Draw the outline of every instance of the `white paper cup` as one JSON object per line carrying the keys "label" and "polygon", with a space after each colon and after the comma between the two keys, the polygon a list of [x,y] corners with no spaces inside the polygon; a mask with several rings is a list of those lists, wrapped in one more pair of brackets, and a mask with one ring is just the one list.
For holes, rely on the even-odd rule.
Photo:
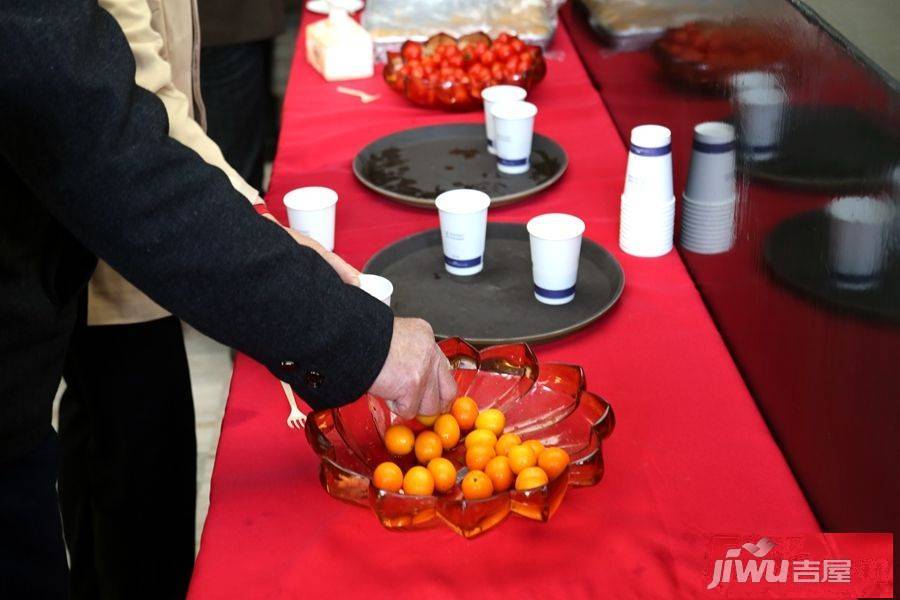
{"label": "white paper cup", "polygon": [[672,176],[671,131],[667,128],[657,125],[642,125],[632,129],[625,181],[624,195],[646,202],[666,203],[673,197]]}
{"label": "white paper cup", "polygon": [[481,191],[466,189],[459,189],[445,192],[439,195],[435,201],[439,214],[445,269],[451,274],[463,276],[475,275],[483,269],[488,208],[490,204],[490,197]]}
{"label": "white paper cup", "polygon": [[894,207],[885,201],[881,201],[871,197],[859,197],[849,196],[833,200],[825,210],[830,217],[829,265],[836,284],[840,287],[855,289],[865,289],[874,287],[878,284],[890,241],[890,229],[894,215]]}
{"label": "white paper cup", "polygon": [[290,228],[317,241],[330,252],[334,250],[336,204],[338,200],[338,195],[334,190],[324,187],[303,187],[291,191],[286,194],[283,201],[287,211]]}
{"label": "white paper cup", "polygon": [[721,122],[704,122],[695,126],[692,154],[685,192],[695,202],[715,202],[734,198],[736,193],[735,182],[735,131],[732,125]]}
{"label": "white paper cup", "polygon": [[526,224],[529,234],[535,299],[542,303],[552,305],[561,305],[573,301],[575,294],[582,238],[585,228],[584,222],[576,216],[560,213],[548,213],[533,218]]}
{"label": "white paper cup", "polygon": [[488,151],[492,154],[497,154],[494,146],[495,132],[494,118],[491,112],[491,107],[497,104],[508,102],[524,101],[527,96],[527,92],[523,87],[508,85],[497,85],[485,88],[481,93],[484,107],[485,125]]}
{"label": "white paper cup", "polygon": [[744,155],[753,161],[762,161],[772,159],[777,153],[784,122],[784,115],[787,97],[784,91],[779,88],[755,88],[740,92],[736,97],[740,131],[740,144]]}
{"label": "white paper cup", "polygon": [[388,306],[390,306],[393,289],[393,284],[386,278],[378,275],[370,274],[360,274],[359,278],[360,284],[360,288]]}
{"label": "white paper cup", "polygon": [[520,174],[528,172],[530,168],[530,156],[531,152],[535,117],[538,111],[537,107],[532,103],[521,101],[494,104],[490,109],[494,119],[495,134],[494,145],[498,159],[497,168],[501,173],[512,174]]}
{"label": "white paper cup", "polygon": [[763,71],[747,71],[736,73],[730,77],[730,82],[732,93],[736,95],[752,89],[766,89],[779,87],[778,79],[774,73]]}

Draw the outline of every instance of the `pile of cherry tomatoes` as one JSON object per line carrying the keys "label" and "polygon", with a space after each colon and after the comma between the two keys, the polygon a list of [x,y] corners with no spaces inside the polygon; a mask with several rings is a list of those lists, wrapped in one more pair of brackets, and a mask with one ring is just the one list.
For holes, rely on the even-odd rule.
{"label": "pile of cherry tomatoes", "polygon": [[384,75],[388,84],[416,104],[451,110],[470,110],[481,105],[481,90],[494,85],[503,84],[517,85],[529,89],[544,77],[546,68],[540,48],[525,43],[516,37],[508,34],[501,34],[494,40],[481,32],[458,39],[442,34],[434,36],[424,43],[406,41],[399,52],[389,53]]}

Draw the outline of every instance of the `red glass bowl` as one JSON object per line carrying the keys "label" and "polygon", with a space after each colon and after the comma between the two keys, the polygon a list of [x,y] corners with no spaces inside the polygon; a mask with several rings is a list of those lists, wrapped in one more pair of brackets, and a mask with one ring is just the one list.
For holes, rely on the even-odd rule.
{"label": "red glass bowl", "polygon": [[774,31],[749,22],[739,20],[731,23],[721,23],[702,21],[691,22],[680,27],[668,30],[654,45],[654,54],[663,72],[670,80],[692,88],[713,92],[721,91],[726,88],[730,77],[737,72],[760,70],[779,70],[786,55],[786,48]]}
{"label": "red glass bowl", "polygon": [[[473,110],[482,107],[481,92],[484,88],[499,84],[516,85],[530,91],[546,76],[546,65],[540,46],[526,45],[527,50],[532,56],[533,61],[530,68],[504,75],[500,78],[469,79],[467,83],[450,80],[441,80],[436,74],[417,77],[403,72],[404,60],[401,52],[388,52],[388,58],[383,73],[383,78],[390,88],[396,91],[413,103],[420,106],[448,111],[460,112]],[[439,33],[449,40],[457,40]],[[490,38],[484,37],[490,42]]]}
{"label": "red glass bowl", "polygon": [[[469,539],[497,526],[511,513],[538,521],[547,521],[559,507],[569,486],[582,487],[595,485],[603,478],[602,442],[614,430],[615,420],[611,406],[598,396],[585,390],[585,379],[581,367],[565,364],[539,364],[527,344],[501,345],[478,350],[458,337],[441,341],[440,346],[453,367],[459,394],[472,397],[481,409],[496,407],[506,413],[507,430],[519,434],[523,440],[536,439],[546,446],[565,448],[572,460],[560,476],[542,487],[524,491],[508,490],[481,500],[465,500],[458,486],[465,474],[463,442],[445,454],[459,469],[456,486],[446,494],[418,496],[387,492],[374,487],[369,478],[378,464],[388,460],[396,462],[404,471],[414,465],[414,456],[398,457],[389,455],[382,441],[384,430],[401,419],[389,411],[381,399],[369,394],[347,406],[315,412],[308,417],[306,428],[307,440],[321,459],[320,481],[327,492],[338,499],[372,509],[383,526],[392,530],[407,531],[432,527],[442,523]],[[424,428],[416,422],[413,431]]]}

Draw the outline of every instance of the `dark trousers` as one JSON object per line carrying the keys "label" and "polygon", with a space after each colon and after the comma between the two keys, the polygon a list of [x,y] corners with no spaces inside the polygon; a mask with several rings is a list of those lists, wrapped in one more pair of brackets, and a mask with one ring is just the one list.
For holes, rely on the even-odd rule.
{"label": "dark trousers", "polygon": [[59,484],[60,505],[71,562],[71,590],[74,599],[184,599],[193,568],[196,488],[196,445],[193,407],[188,367],[180,323],[174,316],[145,323],[75,328],[64,372],[67,388],[60,405],[60,436],[62,456]]}
{"label": "dark trousers", "polygon": [[265,138],[272,111],[268,72],[270,43],[266,40],[239,44],[202,48],[200,62],[201,92],[207,115],[207,132],[210,138],[219,145],[227,162],[251,185],[261,192]]}
{"label": "dark trousers", "polygon": [[22,600],[62,600],[68,598],[68,575],[55,487],[59,460],[57,435],[48,425],[47,434],[41,443],[17,459],[0,463],[0,598]]}

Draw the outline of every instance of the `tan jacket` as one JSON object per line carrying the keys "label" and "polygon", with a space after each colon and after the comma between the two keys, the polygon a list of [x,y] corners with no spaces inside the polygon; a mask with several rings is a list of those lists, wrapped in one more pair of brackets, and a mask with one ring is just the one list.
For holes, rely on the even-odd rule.
{"label": "tan jacket", "polygon": [[[205,115],[200,96],[199,81],[199,30],[197,20],[196,0],[99,0],[99,5],[110,13],[117,21],[128,39],[136,64],[135,80],[138,85],[157,95],[164,104],[168,115],[170,136],[196,152],[209,164],[219,167],[228,177],[235,189],[260,209],[264,206],[258,192],[241,178],[228,164],[217,145],[208,138],[200,124],[205,122]],[[88,325],[136,323],[162,318],[170,314],[120,276],[101,260],[89,286]]]}

